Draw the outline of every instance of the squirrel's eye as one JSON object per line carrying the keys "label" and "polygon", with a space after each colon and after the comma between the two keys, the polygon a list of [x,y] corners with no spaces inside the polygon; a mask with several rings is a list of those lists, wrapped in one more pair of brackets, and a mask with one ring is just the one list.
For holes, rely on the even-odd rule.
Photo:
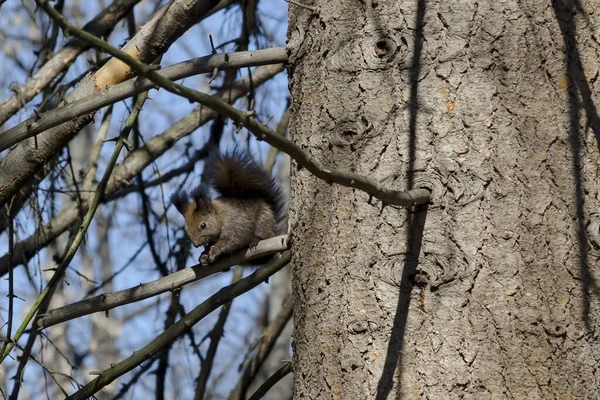
{"label": "squirrel's eye", "polygon": [[207,226],[205,222],[202,222],[200,225],[200,229],[206,229],[206,225]]}

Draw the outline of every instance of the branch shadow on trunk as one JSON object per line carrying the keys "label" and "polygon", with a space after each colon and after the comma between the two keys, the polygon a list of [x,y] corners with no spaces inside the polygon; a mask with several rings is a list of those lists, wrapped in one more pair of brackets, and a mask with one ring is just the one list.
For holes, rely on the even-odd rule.
{"label": "branch shadow on trunk", "polygon": [[[400,291],[383,370],[377,389],[376,400],[382,400],[387,399],[394,386],[394,376],[401,363],[402,348],[415,274],[417,270],[428,206],[424,205],[417,208],[413,214],[407,226],[407,237],[409,242],[407,258],[402,274],[400,285]],[[423,32],[426,6],[424,0],[417,0],[417,9],[415,25],[415,39],[413,56],[410,71],[410,102],[409,139],[407,171],[407,189],[412,189],[414,182],[414,172],[416,152],[417,118],[419,109],[418,88],[424,37]],[[400,394],[400,378],[397,383],[397,390]]]}
{"label": "branch shadow on trunk", "polygon": [[574,192],[577,220],[576,225],[579,261],[579,276],[583,286],[582,295],[584,304],[583,319],[587,329],[591,333],[595,331],[594,324],[590,319],[590,309],[591,295],[600,298],[600,288],[590,271],[589,252],[589,242],[586,230],[586,216],[584,200],[585,191],[582,173],[582,160],[581,153],[583,132],[580,131],[579,123],[581,107],[586,111],[586,125],[592,129],[599,149],[600,149],[600,121],[589,84],[585,76],[582,63],[577,44],[575,19],[578,14],[586,14],[578,0],[561,1],[557,0],[551,0],[556,19],[561,31],[565,49],[565,66],[568,85],[569,103],[569,132],[571,145],[573,178],[575,182]]}
{"label": "branch shadow on trunk", "polygon": [[[378,384],[376,400],[386,400],[394,385],[394,376],[401,363],[402,348],[411,298],[411,295],[414,284],[414,277],[416,273],[421,249],[423,233],[427,214],[428,206],[424,205],[414,212],[408,225],[410,246],[406,263],[402,275],[400,286],[400,292],[389,342],[383,372]],[[400,394],[400,380],[397,383],[397,390]]]}

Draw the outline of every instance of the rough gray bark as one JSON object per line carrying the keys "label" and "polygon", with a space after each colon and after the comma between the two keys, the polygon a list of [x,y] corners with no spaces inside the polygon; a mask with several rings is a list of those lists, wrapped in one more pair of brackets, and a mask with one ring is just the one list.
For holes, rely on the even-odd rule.
{"label": "rough gray bark", "polygon": [[374,177],[397,189],[424,187],[432,189],[432,205],[414,212],[387,207],[359,192],[318,181],[304,170],[293,169],[290,218],[293,235],[294,295],[294,394],[296,399],[439,398],[499,399],[600,398],[600,383],[597,375],[599,298],[600,222],[600,192],[598,182],[600,124],[592,94],[598,92],[600,49],[597,37],[598,6],[592,1],[572,2],[508,1],[504,2],[371,0],[363,3],[339,0],[317,3],[316,13],[291,4],[289,26],[292,104],[290,134],[310,154],[331,165]]}

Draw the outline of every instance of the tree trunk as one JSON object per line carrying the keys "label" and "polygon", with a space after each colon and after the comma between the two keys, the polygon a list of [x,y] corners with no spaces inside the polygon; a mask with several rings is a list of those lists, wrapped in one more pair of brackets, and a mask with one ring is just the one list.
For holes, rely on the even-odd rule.
{"label": "tree trunk", "polygon": [[600,49],[597,35],[598,5],[591,1],[542,2],[535,0],[495,2],[370,0],[363,3],[337,0],[316,2],[316,11],[290,4],[290,38],[291,136],[305,151],[331,167],[365,174],[394,189],[425,187],[433,190],[429,209],[406,210],[385,206],[363,193],[317,180],[305,170],[293,168],[290,217],[294,249],[294,394],[297,399],[450,398],[495,399],[600,398],[597,370],[600,347],[597,337],[599,312],[600,206],[599,170],[600,122],[591,94],[598,92]]}

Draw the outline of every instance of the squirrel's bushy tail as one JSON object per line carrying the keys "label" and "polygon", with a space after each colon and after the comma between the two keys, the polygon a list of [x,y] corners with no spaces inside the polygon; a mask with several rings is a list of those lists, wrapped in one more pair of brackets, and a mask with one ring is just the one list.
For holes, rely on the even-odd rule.
{"label": "squirrel's bushy tail", "polygon": [[248,152],[236,149],[222,154],[215,152],[210,156],[206,163],[208,182],[221,196],[240,199],[247,198],[263,198],[273,210],[278,222],[283,218],[285,202],[280,188],[277,182],[262,166],[258,164]]}

